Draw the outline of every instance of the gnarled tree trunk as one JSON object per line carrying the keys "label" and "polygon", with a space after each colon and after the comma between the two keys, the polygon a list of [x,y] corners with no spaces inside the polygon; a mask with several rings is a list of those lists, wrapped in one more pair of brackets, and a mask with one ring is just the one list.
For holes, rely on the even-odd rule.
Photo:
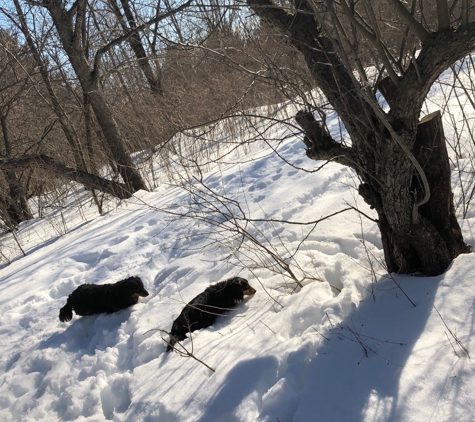
{"label": "gnarled tree trunk", "polygon": [[[308,148],[307,154],[310,158],[331,159],[354,168],[364,182],[359,186],[359,193],[364,199],[378,214],[378,220],[388,271],[403,273],[420,272],[427,275],[434,275],[442,273],[457,255],[470,251],[464,242],[458,222],[455,216],[450,178],[450,169],[441,120],[439,111],[425,118],[419,126],[414,149],[415,156],[423,167],[432,193],[428,202],[418,208],[417,221],[413,220],[414,205],[423,193],[423,188],[407,157],[400,148],[395,148],[392,139],[385,139],[382,144],[387,147],[380,152],[381,160],[379,164],[379,180],[369,177],[365,170],[355,164],[362,161],[353,150],[336,145],[331,145],[332,140],[310,113],[298,113],[297,120],[307,134],[304,140]],[[330,154],[322,157],[320,147],[325,144],[329,146],[326,150]]]}
{"label": "gnarled tree trunk", "polygon": [[[392,109],[387,113],[382,110],[367,87],[358,83],[338,41],[329,38],[328,31],[321,33],[326,23],[320,18],[317,23],[315,17],[319,16],[318,5],[307,0],[295,2],[295,12],[289,13],[270,0],[247,0],[249,5],[262,18],[287,35],[291,43],[302,53],[315,80],[341,119],[352,141],[351,146],[346,146],[334,140],[308,111],[299,112],[295,118],[304,131],[308,157],[317,160],[330,160],[353,168],[363,182],[358,191],[368,204],[376,210],[388,271],[403,273],[420,272],[426,275],[440,275],[457,255],[470,251],[464,242],[455,214],[446,146],[439,113],[429,116],[419,124],[419,116],[428,91],[440,73],[456,61],[475,49],[475,24],[471,23],[457,30],[449,31],[445,28],[431,34],[411,17],[406,17],[411,27],[421,39],[422,50],[401,76],[388,70],[393,86],[387,99]],[[376,45],[378,31],[373,34]],[[342,1],[342,8],[349,7]],[[400,5],[399,0],[392,0]]]}

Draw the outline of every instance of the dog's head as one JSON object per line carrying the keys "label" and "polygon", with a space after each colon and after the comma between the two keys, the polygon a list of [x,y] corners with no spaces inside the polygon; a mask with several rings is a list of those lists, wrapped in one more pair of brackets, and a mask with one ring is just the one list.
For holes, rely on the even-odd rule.
{"label": "dog's head", "polygon": [[256,293],[256,290],[251,286],[250,285],[246,279],[240,277],[236,277],[235,279],[236,281],[235,282],[239,284],[241,286],[243,294],[244,295],[252,296],[253,295]]}
{"label": "dog's head", "polygon": [[146,297],[150,294],[145,290],[142,280],[138,277],[131,277],[125,280],[124,281],[125,286],[126,284],[128,290],[136,302],[137,302],[139,297]]}

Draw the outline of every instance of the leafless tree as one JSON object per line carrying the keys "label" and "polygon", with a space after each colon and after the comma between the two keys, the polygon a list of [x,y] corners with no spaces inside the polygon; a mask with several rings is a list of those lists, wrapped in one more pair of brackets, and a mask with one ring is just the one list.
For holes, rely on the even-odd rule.
{"label": "leafless tree", "polygon": [[[419,121],[422,107],[430,88],[440,73],[475,49],[475,25],[473,12],[467,1],[413,1],[408,7],[401,0],[361,1],[302,0],[275,2],[271,0],[247,0],[247,4],[258,16],[278,30],[302,54],[315,81],[343,123],[351,142],[334,139],[322,123],[316,120],[310,107],[299,112],[295,119],[304,131],[308,157],[315,160],[330,160],[352,168],[361,180],[359,193],[377,213],[387,267],[390,272],[408,273],[418,271],[430,276],[442,273],[455,257],[470,250],[463,240],[455,213],[450,177],[450,169],[440,113],[436,112]],[[379,104],[376,97],[378,90],[384,94],[389,110]],[[366,69],[371,63],[376,70],[377,78],[371,78]]]}
{"label": "leafless tree", "polygon": [[[151,90],[155,95],[162,96],[163,94],[163,88],[161,84],[161,71],[159,66],[155,62],[155,70],[153,64],[153,63],[146,51],[139,32],[134,32],[127,40],[134,53],[138,63],[149,85]],[[136,31],[138,25],[129,0],[120,0],[122,10],[119,6],[118,2],[115,0],[109,0],[112,8],[124,33],[128,33],[132,31]],[[159,10],[157,6],[157,12]]]}
{"label": "leafless tree", "polygon": [[[123,197],[125,191],[132,192],[145,185],[137,181],[138,174],[129,157],[129,151],[164,145],[163,151],[174,150],[173,142],[167,142],[175,132],[230,114],[233,110],[273,102],[272,82],[257,86],[254,71],[262,67],[255,53],[244,53],[249,45],[249,34],[244,37],[239,21],[233,21],[235,13],[228,5],[222,8],[216,2],[211,5],[201,4],[193,10],[191,22],[187,22],[177,13],[188,8],[190,3],[157,3],[137,4],[128,0],[109,0],[92,4],[86,1],[77,2],[69,9],[60,0],[29,3],[14,0],[12,7],[0,6],[0,10],[21,32],[26,45],[37,66],[44,86],[35,88],[46,105],[54,112],[58,125],[52,123],[55,131],[48,132],[50,140],[42,139],[42,145],[51,145],[53,132],[59,137],[56,127],[64,132],[62,137],[68,144],[67,158],[74,161],[63,160],[64,154],[51,154],[53,149],[29,151],[30,156],[15,156],[13,162],[2,161],[2,167],[8,169],[19,163],[49,170],[58,175],[61,169],[68,169],[63,178],[89,183],[87,189],[101,189],[108,193],[119,192],[119,197]],[[101,180],[94,161],[112,166],[123,177],[123,186],[117,178],[113,185],[106,179]],[[239,71],[238,60],[251,70],[247,75]],[[168,16],[173,24],[160,29],[160,22]],[[109,155],[99,160],[99,149]],[[196,22],[206,22],[203,29]],[[23,69],[24,77],[28,78],[27,69]],[[210,55],[210,49],[219,53]]]}
{"label": "leafless tree", "polygon": [[[104,45],[92,52],[89,46],[90,41],[87,24],[89,11],[93,10],[92,6],[86,0],[75,2],[68,10],[66,5],[61,1],[57,0],[49,1],[33,2],[33,8],[41,7],[47,11],[57,33],[60,43],[79,82],[89,101],[117,169],[124,182],[126,189],[132,192],[141,189],[147,189],[145,182],[133,163],[127,150],[126,144],[115,119],[111,108],[101,88],[101,59],[108,52],[125,41],[129,41],[133,44],[134,48],[138,46],[138,33],[148,26],[164,19],[172,14],[184,9],[189,5],[190,1],[181,5],[176,9],[160,15],[140,25],[133,24],[129,21],[128,31],[112,38]],[[31,47],[35,51],[28,24],[19,1],[15,1],[19,23]],[[63,129],[70,132],[64,115],[57,106],[57,111],[61,117]],[[54,91],[50,92],[54,99]],[[42,59],[38,55],[38,62]]]}
{"label": "leafless tree", "polygon": [[[14,144],[10,133],[8,116],[15,104],[25,93],[31,84],[29,79],[21,70],[21,66],[26,66],[32,71],[33,64],[20,50],[18,40],[5,30],[0,30],[0,121],[2,145],[1,154],[2,159],[11,159],[14,155]],[[27,188],[24,175],[18,174],[16,168],[2,169],[2,173],[5,179],[6,185],[5,192],[2,192],[0,202],[0,214],[2,219],[9,228],[13,228],[23,221],[33,217],[27,199]]]}

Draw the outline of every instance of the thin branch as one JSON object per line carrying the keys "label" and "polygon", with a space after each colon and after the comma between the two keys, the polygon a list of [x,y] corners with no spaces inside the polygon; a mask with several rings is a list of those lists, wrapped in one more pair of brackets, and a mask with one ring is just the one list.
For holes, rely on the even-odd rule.
{"label": "thin branch", "polygon": [[389,0],[399,13],[399,15],[409,27],[416,36],[423,42],[427,41],[430,37],[430,33],[424,28],[422,24],[417,21],[414,17],[406,8],[400,0]]}
{"label": "thin branch", "polygon": [[150,20],[145,23],[134,28],[128,32],[117,38],[112,41],[98,50],[95,56],[94,63],[94,71],[97,71],[103,54],[104,54],[114,47],[129,39],[130,37],[159,22],[187,8],[194,0],[188,0],[187,2],[176,8],[154,18]]}
{"label": "thin branch", "polygon": [[[444,325],[448,331],[454,339],[457,345],[461,350],[464,355],[471,359],[468,349],[464,346],[460,339],[452,331],[448,326],[439,311],[436,307],[434,303],[427,294],[427,296],[433,307],[442,321]],[[455,354],[458,356],[456,353]]]}
{"label": "thin branch", "polygon": [[[238,220],[242,219],[243,220],[251,222],[265,222],[282,223],[294,225],[315,225],[321,222],[334,216],[352,209],[356,210],[355,208],[350,206],[350,207],[340,210],[334,213],[328,215],[320,219],[308,222],[298,222],[285,220],[273,219],[261,219],[241,218],[237,217]],[[375,220],[365,215],[365,216],[375,222]]]}
{"label": "thin branch", "polygon": [[[371,21],[374,32],[373,34],[365,28],[356,18],[346,3],[346,0],[342,0],[340,4],[348,17],[357,30],[369,41],[375,46],[386,70],[393,83],[397,85],[398,81],[398,76],[392,67],[380,38],[378,28],[378,24],[374,15],[374,12],[370,4],[365,0],[364,4]],[[328,2],[332,0],[327,0]]]}
{"label": "thin branch", "polygon": [[261,320],[258,321],[260,322],[265,326],[272,332],[275,334],[278,334],[273,330],[266,324]]}
{"label": "thin branch", "polygon": [[[373,218],[369,216],[368,215],[357,208],[355,207],[350,205],[349,204],[347,201],[344,202],[348,205],[349,205],[349,210],[350,209],[352,209],[362,215],[366,218],[373,222],[377,224],[378,222],[378,220]],[[348,208],[346,209],[347,211],[348,209]]]}

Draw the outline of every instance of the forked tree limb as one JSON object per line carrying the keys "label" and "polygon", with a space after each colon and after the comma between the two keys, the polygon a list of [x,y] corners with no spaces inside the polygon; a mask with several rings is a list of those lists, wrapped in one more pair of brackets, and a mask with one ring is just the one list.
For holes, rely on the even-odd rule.
{"label": "forked tree limb", "polygon": [[[407,118],[413,120],[414,110],[420,110],[431,87],[441,73],[447,69],[454,63],[461,59],[475,50],[475,22],[472,22],[455,30],[439,31],[431,35],[423,44],[418,56],[399,80],[395,100],[391,108],[390,115],[396,115],[403,120]],[[416,129],[418,121],[414,120],[412,129]]]}
{"label": "forked tree limb", "polygon": [[322,125],[316,121],[312,113],[303,111],[299,111],[295,118],[296,122],[301,126],[305,133],[304,142],[307,147],[307,151],[306,152],[308,157],[315,160],[326,160],[335,162],[350,167],[355,168],[355,162],[352,156],[352,147],[347,147],[335,141]]}
{"label": "forked tree limb", "polygon": [[390,2],[397,11],[399,15],[404,21],[415,35],[423,42],[427,40],[430,36],[430,34],[424,27],[421,23],[417,21],[414,17],[406,8],[400,0],[390,0]]}

